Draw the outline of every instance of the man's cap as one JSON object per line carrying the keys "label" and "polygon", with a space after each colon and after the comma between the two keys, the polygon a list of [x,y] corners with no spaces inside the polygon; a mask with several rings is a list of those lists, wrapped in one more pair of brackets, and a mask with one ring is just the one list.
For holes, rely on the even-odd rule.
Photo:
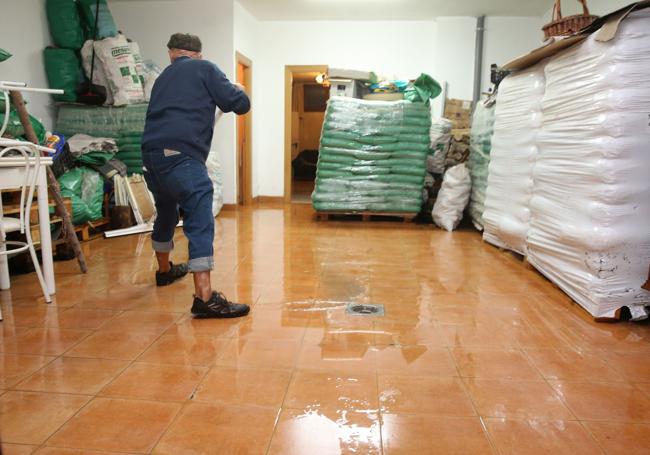
{"label": "man's cap", "polygon": [[202,44],[200,39],[198,36],[185,33],[176,33],[171,36],[169,41],[167,45],[168,49],[180,49],[195,52],[201,52],[202,48]]}

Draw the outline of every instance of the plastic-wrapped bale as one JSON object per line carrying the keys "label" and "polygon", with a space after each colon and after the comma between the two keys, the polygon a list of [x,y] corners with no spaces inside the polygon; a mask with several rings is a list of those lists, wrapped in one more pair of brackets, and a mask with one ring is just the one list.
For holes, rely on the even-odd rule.
{"label": "plastic-wrapped bale", "polygon": [[59,108],[56,131],[69,136],[81,133],[94,136],[109,137],[117,140],[118,152],[115,157],[127,166],[129,174],[142,174],[142,161],[140,145],[143,132],[148,104],[140,104],[130,105],[123,107],[99,106],[63,105]]}
{"label": "plastic-wrapped bale", "polygon": [[483,214],[485,207],[485,197],[488,175],[492,137],[494,130],[495,108],[495,103],[486,104],[482,102],[477,104],[473,117],[470,138],[470,149],[469,166],[472,183],[471,197],[469,207],[469,211],[473,224],[479,231],[483,231]]}
{"label": "plastic-wrapped bale", "polygon": [[322,132],[317,169],[316,187],[311,199],[316,211],[418,213],[422,206],[422,192],[426,170],[426,159],[430,145],[429,130],[431,125],[430,110],[428,105],[406,101],[384,102],[332,97],[329,101]]}
{"label": "plastic-wrapped bale", "polygon": [[620,25],[615,38],[607,42],[597,41],[595,35],[550,60],[546,68],[547,89],[542,104],[543,124],[538,138],[539,154],[534,170],[534,193],[531,203],[531,219],[528,237],[528,261],[560,287],[592,315],[599,318],[614,317],[621,307],[628,307],[634,319],[647,318],[650,306],[650,293],[642,288],[647,276],[650,259],[650,165],[648,116],[650,105],[650,8],[630,14]]}
{"label": "plastic-wrapped bale", "polygon": [[509,76],[501,82],[497,96],[494,129],[483,217],[484,231],[483,238],[496,246],[512,250],[523,255],[526,251],[526,240],[530,219],[530,200],[533,189],[532,172],[538,152],[536,140],[541,123],[541,102],[545,90],[544,61],[530,68]]}

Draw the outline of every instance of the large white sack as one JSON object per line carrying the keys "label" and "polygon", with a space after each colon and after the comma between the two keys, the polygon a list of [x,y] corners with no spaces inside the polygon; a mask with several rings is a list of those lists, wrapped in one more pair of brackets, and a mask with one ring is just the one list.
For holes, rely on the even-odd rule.
{"label": "large white sack", "polygon": [[531,201],[531,219],[528,237],[528,261],[559,286],[595,317],[612,317],[621,306],[629,307],[635,319],[647,317],[644,307],[650,305],[650,293],[640,288],[647,278],[650,256],[650,8],[632,14],[622,22],[614,41],[598,42],[595,35],[553,58],[546,67],[546,92],[542,103],[543,123],[538,137],[539,152],[534,171],[534,195]]}
{"label": "large white sack", "polygon": [[103,64],[96,54],[94,68],[92,67],[93,53],[93,41],[88,39],[84,44],[81,50],[82,62],[83,68],[87,78],[90,79],[92,71],[93,84],[104,87],[107,95],[105,103],[107,105],[113,105],[113,96],[105,73]]}
{"label": "large white sack", "polygon": [[522,254],[526,254],[526,237],[529,226],[530,216],[529,204],[533,187],[532,173],[538,151],[536,142],[541,120],[541,102],[545,90],[544,61],[530,68],[509,76],[501,82],[497,96],[494,127],[488,172],[488,182],[485,194],[485,208],[483,213],[484,239],[493,244]]}
{"label": "large white sack", "polygon": [[114,99],[113,104],[118,106],[142,102],[144,102],[144,90],[139,76],[136,69],[136,63],[130,45],[124,36],[120,34],[115,37],[108,38],[95,42],[95,50],[98,57],[103,65],[106,77]]}
{"label": "large white sack", "polygon": [[436,225],[448,231],[453,231],[458,225],[462,219],[464,210],[468,203],[471,190],[471,179],[469,171],[465,163],[451,167],[444,175],[442,185],[432,211],[432,218]]}
{"label": "large white sack", "polygon": [[220,212],[223,206],[223,183],[220,163],[216,151],[210,151],[206,163],[208,174],[213,184],[213,199],[212,208],[213,216],[216,217]]}
{"label": "large white sack", "polygon": [[470,197],[469,212],[473,223],[477,230],[483,231],[483,213],[485,209],[485,195],[487,186],[489,159],[490,161],[491,142],[494,129],[494,124],[495,104],[491,101],[477,103],[472,119],[472,123],[470,137],[470,155],[468,162],[472,183],[472,189]]}

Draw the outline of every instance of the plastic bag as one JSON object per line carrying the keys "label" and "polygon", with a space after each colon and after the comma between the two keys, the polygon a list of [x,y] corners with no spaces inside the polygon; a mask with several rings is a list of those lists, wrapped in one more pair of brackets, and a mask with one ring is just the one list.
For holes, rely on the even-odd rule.
{"label": "plastic bag", "polygon": [[95,34],[95,15],[97,7],[97,0],[77,0],[81,13],[81,17],[83,21],[83,26],[85,33],[87,39],[102,39],[116,36],[118,31],[106,0],[99,0],[99,17]]}
{"label": "plastic bag", "polygon": [[48,47],[44,51],[44,63],[49,85],[53,89],[60,89],[64,90],[64,94],[60,95],[53,95],[53,99],[60,101],[64,101],[73,102],[77,100],[76,90],[80,77],[80,63],[74,51],[73,50]]}
{"label": "plastic bag", "polygon": [[432,211],[432,218],[436,225],[448,231],[453,231],[458,225],[463,217],[463,212],[468,203],[471,190],[471,180],[468,168],[464,162],[451,168],[444,174],[442,185]]}
{"label": "plastic bag", "polygon": [[220,163],[217,156],[217,152],[211,151],[208,156],[206,163],[208,174],[213,184],[213,194],[212,213],[215,218],[220,212],[223,206],[223,183]]}
{"label": "plastic bag", "polygon": [[483,212],[485,208],[485,194],[487,186],[488,172],[488,168],[490,156],[492,136],[494,132],[495,108],[495,102],[488,105],[482,102],[477,104],[472,120],[472,126],[470,136],[470,148],[469,167],[472,180],[472,190],[470,199],[469,210],[474,226],[479,230],[483,230]]}
{"label": "plastic bag", "polygon": [[162,72],[159,66],[150,60],[143,61],[144,77],[144,86],[145,100],[149,101],[151,97],[151,93],[156,80]]}
{"label": "plastic bag", "polygon": [[113,105],[119,106],[136,103],[144,102],[144,91],[142,82],[137,72],[135,59],[133,55],[131,47],[124,36],[121,34],[113,38],[107,38],[94,43],[96,54],[102,64],[109,87],[113,97]]}
{"label": "plastic bag", "polygon": [[422,73],[413,83],[409,85],[404,94],[405,99],[414,102],[422,102],[428,104],[430,99],[434,99],[440,95],[442,91],[440,84],[430,76],[428,74]]}
{"label": "plastic bag", "polygon": [[46,5],[46,11],[51,35],[56,45],[61,48],[77,50],[81,48],[84,42],[83,32],[78,9],[75,0],[47,0]]}
{"label": "plastic bag", "polygon": [[12,54],[3,49],[0,48],[0,62],[3,62],[10,58],[12,55]]}
{"label": "plastic bag", "polygon": [[74,224],[80,224],[90,221],[102,218],[103,194],[103,181],[98,173],[90,169],[83,167],[79,167],[67,172],[58,178],[61,189],[62,196],[71,198],[73,207],[72,220]]}
{"label": "plastic bag", "polygon": [[102,63],[97,55],[95,55],[94,68],[92,64],[93,54],[93,47],[94,41],[88,39],[84,44],[81,50],[82,64],[87,78],[90,79],[92,71],[93,84],[104,87],[106,94],[106,98],[105,105],[113,105],[113,96],[106,75],[103,64]]}

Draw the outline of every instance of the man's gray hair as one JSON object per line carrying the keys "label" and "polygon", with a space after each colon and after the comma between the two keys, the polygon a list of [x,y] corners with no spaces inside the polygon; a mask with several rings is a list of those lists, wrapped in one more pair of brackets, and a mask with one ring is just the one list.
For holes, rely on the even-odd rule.
{"label": "man's gray hair", "polygon": [[193,52],[202,52],[202,44],[200,39],[198,36],[185,33],[176,33],[171,36],[167,45],[168,49],[178,49],[185,50]]}

